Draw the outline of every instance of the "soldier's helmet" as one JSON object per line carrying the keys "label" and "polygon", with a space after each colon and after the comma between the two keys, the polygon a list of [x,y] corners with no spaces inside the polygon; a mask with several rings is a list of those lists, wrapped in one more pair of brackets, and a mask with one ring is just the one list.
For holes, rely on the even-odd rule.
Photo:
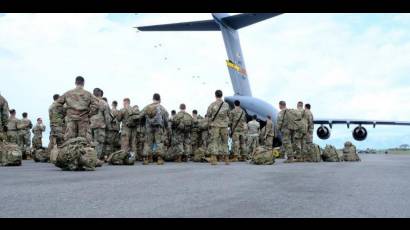
{"label": "soldier's helmet", "polygon": [[353,144],[349,141],[345,142],[344,146],[347,147],[353,146],[351,145]]}

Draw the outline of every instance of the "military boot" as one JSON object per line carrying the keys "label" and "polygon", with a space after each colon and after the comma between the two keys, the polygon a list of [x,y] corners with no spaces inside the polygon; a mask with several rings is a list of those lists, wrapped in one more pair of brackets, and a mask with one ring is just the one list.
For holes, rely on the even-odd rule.
{"label": "military boot", "polygon": [[283,162],[285,163],[290,163],[297,162],[294,157],[288,157],[288,159]]}
{"label": "military boot", "polygon": [[232,162],[238,162],[238,156],[236,155],[234,155],[232,159]]}
{"label": "military boot", "polygon": [[183,162],[182,161],[182,156],[180,155],[178,156],[177,157],[176,162],[179,163]]}
{"label": "military boot", "polygon": [[148,165],[149,163],[148,157],[143,157],[143,165]]}
{"label": "military boot", "polygon": [[211,155],[211,157],[210,161],[211,165],[217,165],[218,163],[217,156],[215,155]]}
{"label": "military boot", "polygon": [[230,162],[229,157],[228,155],[227,155],[225,155],[224,158],[225,165],[229,165],[229,160]]}
{"label": "military boot", "polygon": [[163,165],[164,163],[164,162],[161,156],[158,156],[157,159],[157,165]]}

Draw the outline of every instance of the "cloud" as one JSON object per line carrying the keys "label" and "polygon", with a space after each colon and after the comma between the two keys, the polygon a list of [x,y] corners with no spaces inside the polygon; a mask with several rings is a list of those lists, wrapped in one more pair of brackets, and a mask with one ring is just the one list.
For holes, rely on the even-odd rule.
{"label": "cloud", "polygon": [[[109,100],[121,101],[125,97],[130,97],[133,103],[142,107],[150,102],[153,93],[158,92],[162,95],[163,103],[169,110],[176,109],[181,102],[186,103],[189,110],[198,109],[202,115],[213,98],[214,89],[222,89],[227,96],[233,93],[225,63],[226,55],[222,35],[218,32],[135,32],[134,26],[212,19],[211,14],[7,14],[0,18],[0,68],[2,85],[0,91],[19,112],[28,111],[33,121],[37,117],[48,118],[47,109],[54,93],[62,93],[72,88],[75,76],[82,75],[86,78],[86,88],[91,90],[95,87],[102,88]],[[409,97],[405,96],[409,90],[407,74],[409,70],[410,47],[408,25],[405,14],[377,15],[380,24],[373,24],[366,14],[285,14],[240,30],[242,48],[254,95],[275,105],[283,98],[292,106],[299,100],[310,102],[316,117],[406,120],[410,117]],[[404,141],[410,142],[406,128],[387,128],[370,130],[368,142],[359,143],[364,147],[379,144],[378,138],[386,140],[382,146],[400,145]],[[326,143],[340,144],[344,140],[351,140],[351,132],[340,126]],[[387,20],[396,27],[384,26]],[[355,26],[363,20],[359,29]]]}

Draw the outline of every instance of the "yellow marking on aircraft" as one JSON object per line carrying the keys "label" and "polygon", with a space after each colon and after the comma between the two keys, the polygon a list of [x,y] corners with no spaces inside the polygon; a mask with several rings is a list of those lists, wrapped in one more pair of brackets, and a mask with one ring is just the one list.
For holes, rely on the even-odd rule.
{"label": "yellow marking on aircraft", "polygon": [[240,66],[234,63],[230,60],[227,60],[226,62],[228,67],[229,67],[235,70],[243,75],[247,75],[246,72],[246,70],[241,68]]}

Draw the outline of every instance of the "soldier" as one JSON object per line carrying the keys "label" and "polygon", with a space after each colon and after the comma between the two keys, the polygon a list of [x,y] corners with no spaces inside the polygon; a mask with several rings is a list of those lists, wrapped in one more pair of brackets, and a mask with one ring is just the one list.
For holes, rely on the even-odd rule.
{"label": "soldier", "polygon": [[30,155],[31,137],[31,133],[30,131],[33,126],[31,121],[28,119],[28,115],[26,112],[22,113],[22,118],[17,124],[19,140],[23,155],[23,159],[27,159]]}
{"label": "soldier", "polygon": [[256,120],[257,116],[253,114],[252,119],[247,125],[248,127],[248,139],[249,153],[252,157],[253,156],[256,149],[259,145],[260,126],[259,122],[257,121]]}
{"label": "soldier", "polygon": [[121,150],[125,152],[125,153],[129,153],[131,151],[135,153],[136,151],[136,125],[135,120],[131,117],[135,114],[140,112],[138,106],[131,107],[129,98],[125,98],[123,101],[123,108],[118,112],[117,116],[118,122],[122,122],[121,127]]}
{"label": "soldier", "polygon": [[109,126],[107,126],[106,131],[106,145],[105,154],[108,155],[119,150],[120,148],[120,122],[118,121],[118,117],[117,117],[119,112],[117,108],[118,104],[118,102],[117,101],[113,101],[111,105],[110,115],[111,121]]}
{"label": "soldier", "polygon": [[211,156],[211,165],[217,165],[217,155],[222,154],[224,157],[225,165],[229,165],[228,146],[228,128],[230,124],[229,121],[229,113],[230,115],[229,105],[222,100],[223,94],[221,90],[216,90],[215,95],[216,99],[217,100],[210,104],[207,110],[207,115],[209,123],[209,135],[210,141],[208,147],[208,152]]}
{"label": "soldier", "polygon": [[7,100],[2,96],[0,94],[0,142],[8,140],[7,139],[7,128],[9,117],[9,109]]}
{"label": "soldier", "polygon": [[307,148],[305,141],[306,139],[307,126],[308,124],[303,107],[303,102],[299,101],[297,104],[297,110],[301,115],[303,127],[299,128],[295,133],[294,138],[293,144],[294,142],[294,147],[293,147],[296,154],[296,160],[300,162],[303,162],[306,154]]}
{"label": "soldier", "polygon": [[235,100],[234,104],[235,108],[231,110],[230,115],[230,123],[233,127],[230,127],[231,132],[230,135],[232,139],[233,152],[233,156],[232,161],[234,162],[238,161],[239,155],[241,161],[244,161],[246,157],[245,142],[245,133],[246,115],[244,111],[240,106],[240,101],[236,100]]}
{"label": "soldier", "polygon": [[179,108],[180,108],[180,110],[175,116],[172,120],[173,131],[175,131],[175,135],[177,154],[177,162],[181,162],[182,159],[186,163],[187,161],[192,152],[191,139],[192,123],[193,119],[191,115],[186,112],[186,106],[185,104],[181,104]]}
{"label": "soldier", "polygon": [[162,158],[164,153],[163,144],[164,131],[168,127],[168,123],[169,115],[167,111],[161,104],[161,99],[159,94],[155,93],[153,96],[153,103],[149,104],[142,110],[142,114],[144,115],[146,123],[146,133],[143,153],[143,159],[145,165],[149,163],[147,157],[151,152],[153,156],[157,154],[157,164],[161,166],[164,162]]}
{"label": "soldier", "polygon": [[273,144],[273,139],[275,136],[275,128],[270,115],[267,115],[267,120],[266,124],[264,128],[263,136],[264,142],[265,145],[268,150],[272,150]]}
{"label": "soldier", "polygon": [[192,153],[196,151],[200,146],[200,139],[201,131],[199,125],[199,121],[202,117],[199,115],[197,110],[193,110],[192,113],[192,126],[191,139]]}
{"label": "soldier", "polygon": [[[66,130],[64,136],[64,140],[66,141],[72,138],[83,137],[87,139],[87,141],[91,143],[91,136],[89,135],[90,117],[94,115],[98,112],[99,100],[89,92],[84,89],[84,77],[78,76],[75,81],[76,88],[67,92],[57,99],[56,104],[59,106],[65,106],[66,110]],[[59,114],[62,116],[64,114]]]}
{"label": "soldier", "polygon": [[52,104],[49,108],[48,113],[49,111],[50,129],[50,140],[49,144],[48,149],[50,152],[52,148],[53,149],[54,145],[60,146],[63,142],[64,136],[64,120],[65,112],[62,106],[56,102],[60,96],[58,95],[60,94],[56,94],[52,96],[54,101]]}
{"label": "soldier", "polygon": [[7,126],[7,136],[8,142],[16,144],[20,147],[20,143],[18,135],[18,129],[17,124],[18,126],[19,121],[16,117],[16,111],[13,109],[10,110],[10,115]]}
{"label": "soldier", "polygon": [[46,128],[41,118],[38,118],[37,120],[37,124],[33,127],[32,131],[34,135],[32,140],[33,150],[41,149],[42,147],[42,133],[45,132]]}
{"label": "soldier", "polygon": [[282,137],[282,145],[285,153],[288,159],[284,162],[287,163],[295,162],[295,157],[293,149],[293,143],[295,131],[289,128],[289,119],[287,114],[289,110],[286,107],[286,102],[284,101],[280,101],[279,103],[279,107],[281,111],[278,113],[277,122],[278,131],[281,133]]}
{"label": "soldier", "polygon": [[209,120],[206,114],[205,117],[206,118],[202,118],[198,120],[198,124],[200,129],[199,144],[199,146],[203,148],[203,149],[207,149],[208,144],[209,140],[208,138],[209,134]]}
{"label": "soldier", "polygon": [[109,106],[102,98],[103,94],[103,90],[97,88],[93,89],[93,94],[98,100],[98,111],[95,115],[90,118],[90,125],[92,140],[93,140],[97,156],[100,160],[104,159],[105,155],[105,144],[106,132],[106,128],[111,125],[111,119],[110,115]]}
{"label": "soldier", "polygon": [[311,109],[311,105],[309,104],[305,104],[304,116],[307,121],[308,131],[307,129],[306,140],[306,144],[308,145],[313,143],[313,138],[314,126],[313,119],[314,119],[310,109]]}

